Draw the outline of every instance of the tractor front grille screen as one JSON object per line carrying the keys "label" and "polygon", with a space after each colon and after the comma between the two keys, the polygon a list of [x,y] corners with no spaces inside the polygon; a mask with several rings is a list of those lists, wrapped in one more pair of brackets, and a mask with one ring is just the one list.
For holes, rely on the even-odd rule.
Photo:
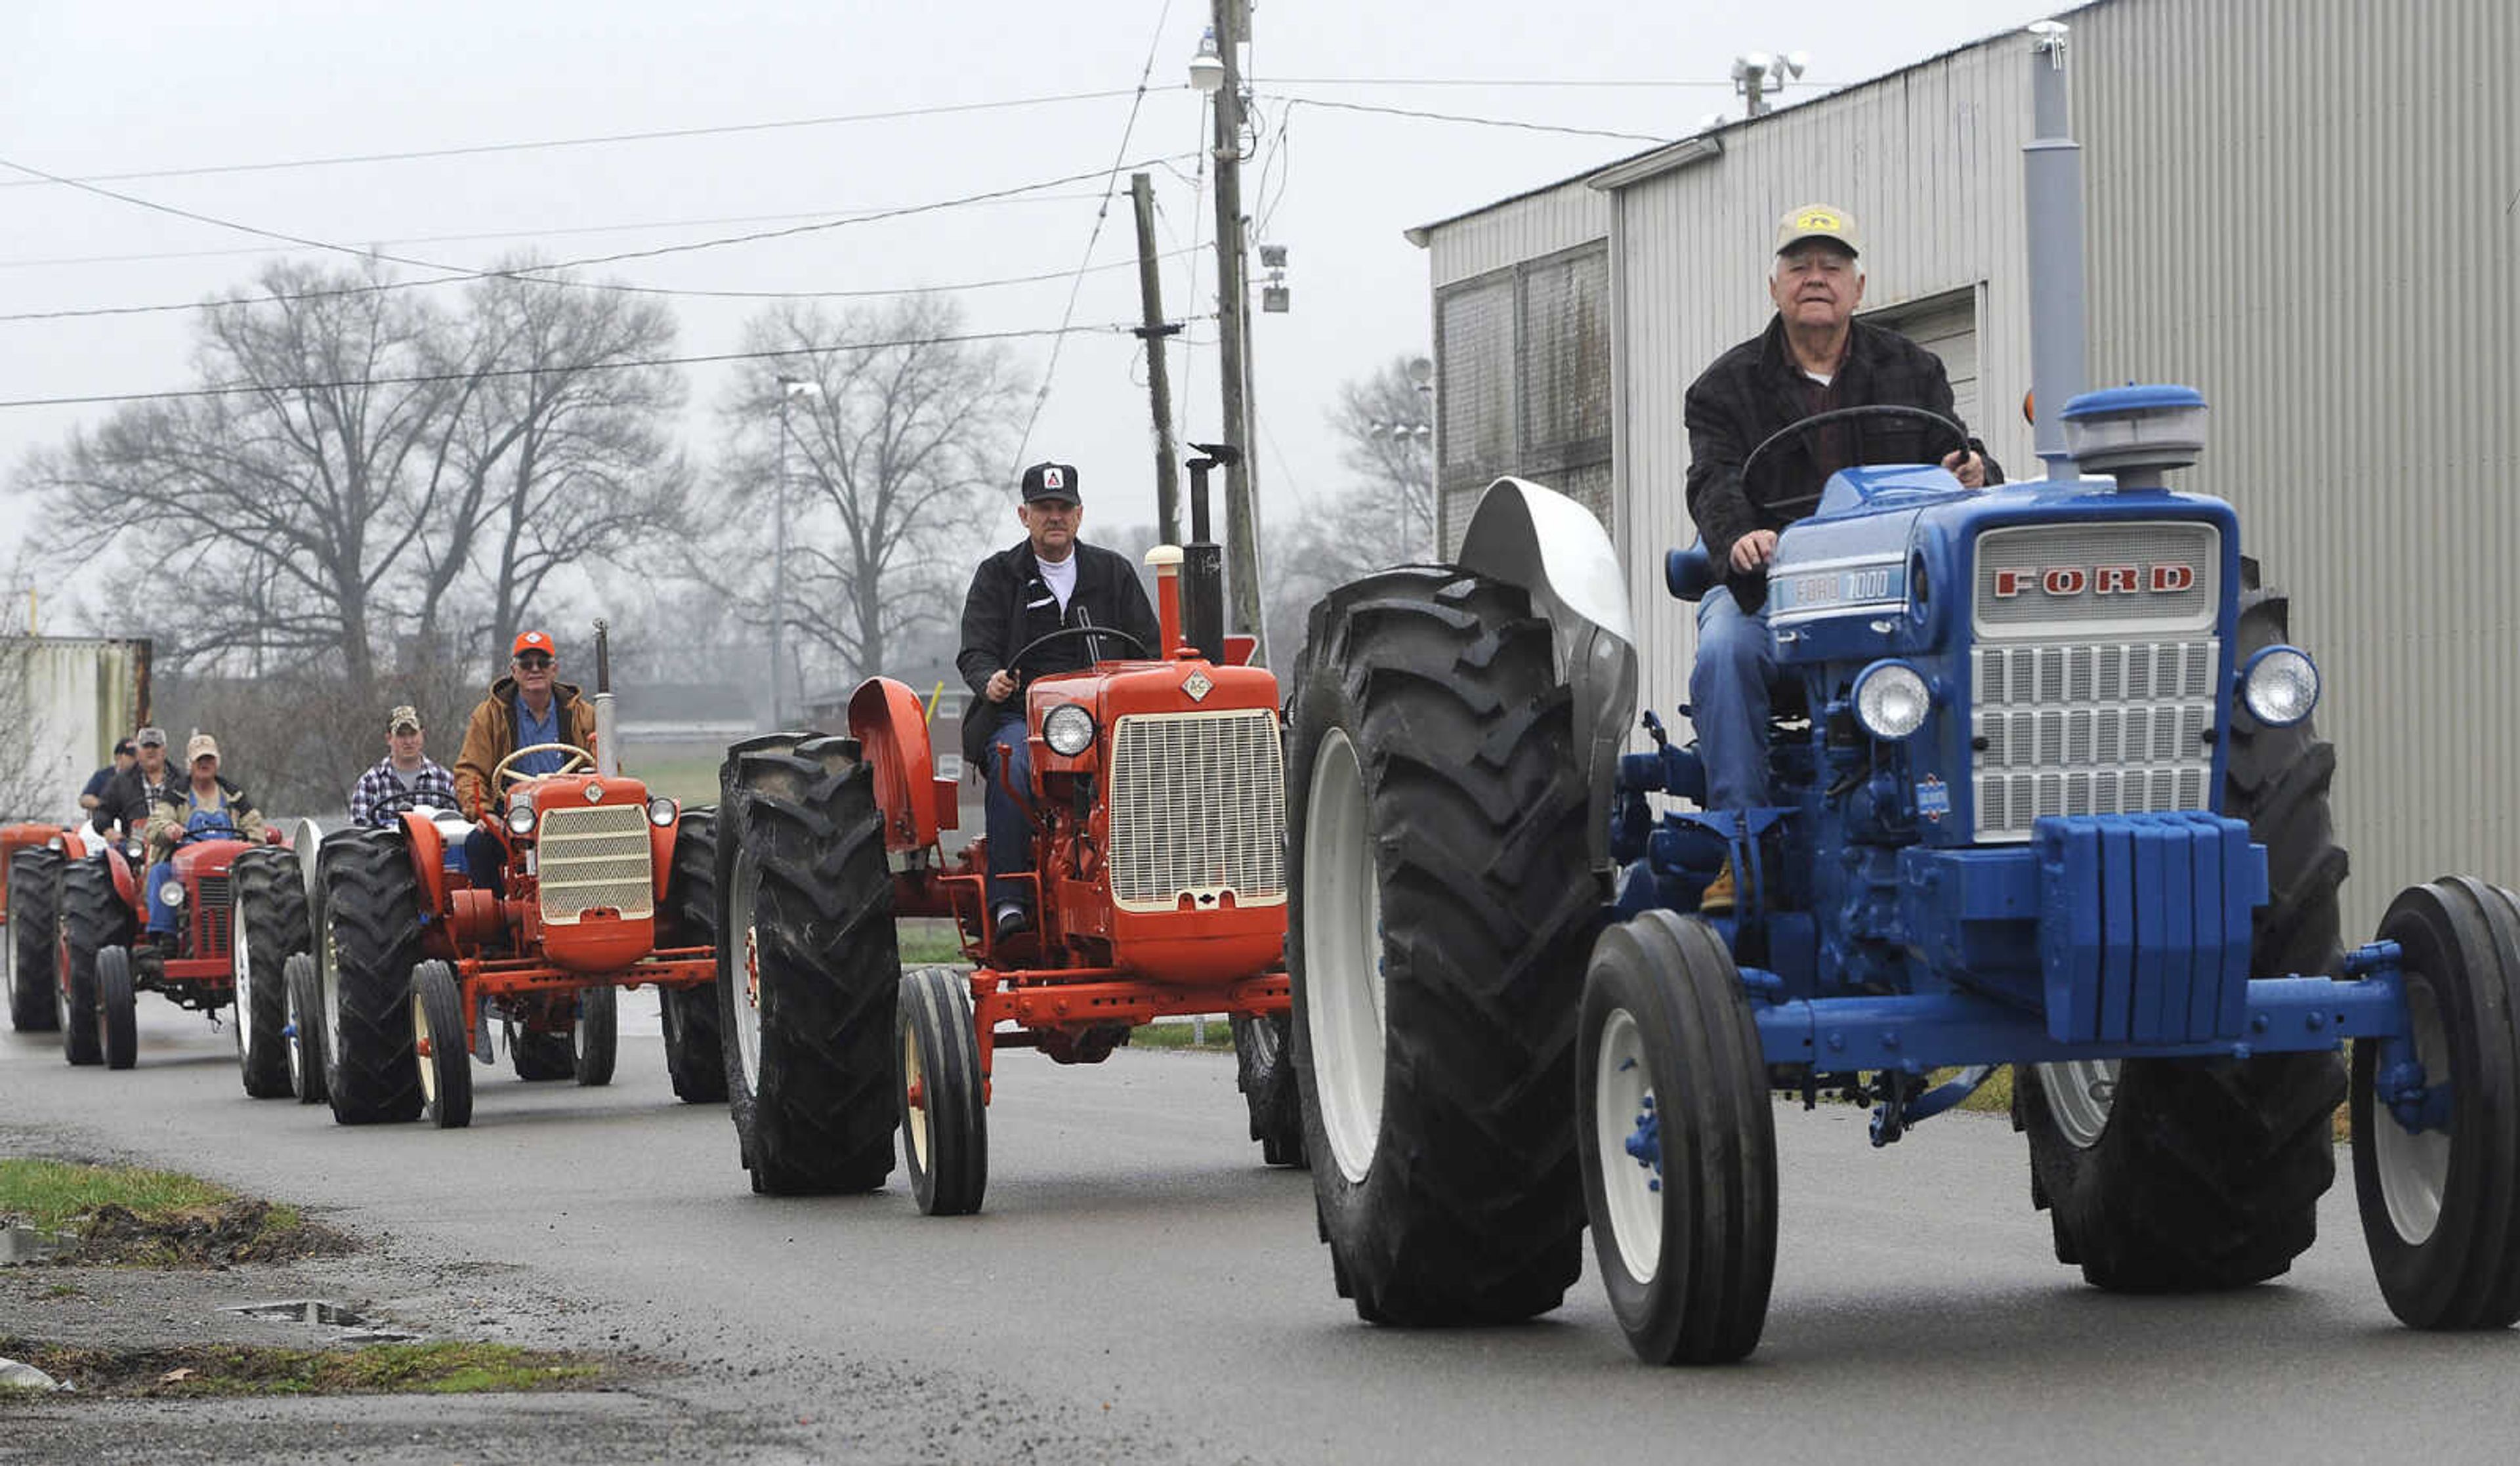
{"label": "tractor front grille screen", "polygon": [[591,910],[609,910],[626,918],[649,917],[653,911],[653,882],[649,823],[644,806],[635,803],[583,808],[563,807],[547,810],[541,818],[536,852],[536,867],[542,919],[548,924],[574,924]]}
{"label": "tractor front grille screen", "polygon": [[195,956],[212,956],[230,950],[233,915],[233,899],[231,879],[227,874],[202,876],[193,897],[196,903]]}
{"label": "tractor front grille screen", "polygon": [[1117,719],[1112,735],[1108,773],[1111,883],[1115,905],[1130,911],[1176,910],[1187,897],[1196,908],[1210,908],[1229,892],[1238,907],[1280,904],[1285,900],[1282,770],[1278,720],[1272,709],[1129,716]]}
{"label": "tractor front grille screen", "polygon": [[2020,645],[1980,644],[1973,651],[1976,832],[1981,841],[2023,841],[2039,817],[2209,810],[2213,748],[2204,735],[2216,723],[2219,640]]}

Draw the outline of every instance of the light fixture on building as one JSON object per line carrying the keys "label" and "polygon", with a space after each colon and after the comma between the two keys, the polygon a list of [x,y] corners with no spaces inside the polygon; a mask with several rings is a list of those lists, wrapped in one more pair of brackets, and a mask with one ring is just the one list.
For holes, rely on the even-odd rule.
{"label": "light fixture on building", "polygon": [[1768,95],[1781,91],[1788,79],[1798,79],[1803,75],[1810,59],[1807,52],[1793,51],[1780,56],[1754,51],[1734,58],[1730,72],[1737,93],[1745,98],[1746,116],[1754,118],[1772,111],[1766,100]]}

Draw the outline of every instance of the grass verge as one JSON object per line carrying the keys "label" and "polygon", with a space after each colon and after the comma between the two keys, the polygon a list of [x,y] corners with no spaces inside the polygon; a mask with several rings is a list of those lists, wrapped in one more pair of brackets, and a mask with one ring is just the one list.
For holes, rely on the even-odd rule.
{"label": "grass verge", "polygon": [[67,1242],[56,1262],[165,1266],[270,1261],[338,1254],[349,1250],[345,1237],[309,1222],[295,1207],[243,1197],[211,1182],[180,1173],[32,1158],[0,1158],[0,1214]]}
{"label": "grass verge", "polygon": [[[28,1363],[91,1396],[191,1399],[241,1396],[509,1393],[582,1387],[607,1375],[607,1366],[579,1355],[530,1351],[509,1345],[470,1342],[440,1342],[306,1350],[237,1346],[181,1346],[127,1350],[68,1347],[0,1337],[0,1355]],[[59,1396],[39,1395],[32,1399],[58,1401]]]}

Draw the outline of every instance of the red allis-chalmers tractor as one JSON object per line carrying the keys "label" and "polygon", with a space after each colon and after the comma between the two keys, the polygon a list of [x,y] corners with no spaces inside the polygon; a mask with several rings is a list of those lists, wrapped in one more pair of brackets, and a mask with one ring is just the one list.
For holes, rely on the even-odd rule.
{"label": "red allis-chalmers tractor", "polygon": [[[320,1076],[301,1056],[302,1086],[321,1091],[340,1124],[406,1121],[424,1115],[439,1129],[471,1124],[473,1061],[493,1062],[489,1018],[497,1015],[518,1077],[606,1086],[614,1072],[618,991],[652,984],[662,991],[667,1067],[677,1094],[689,1103],[723,1099],[725,1075],[718,1043],[711,883],[714,811],[686,811],[619,771],[606,626],[597,622],[596,749],[543,743],[518,748],[492,771],[505,805],[485,815],[503,855],[498,885],[461,866],[469,822],[448,812],[410,807],[392,827],[340,830],[323,838],[318,856],[320,956],[295,965],[289,982],[301,1055],[321,1055]],[[521,759],[541,751],[565,755],[561,771],[529,777],[515,772]]]}
{"label": "red allis-chalmers tractor", "polygon": [[[890,1176],[897,1122],[918,1205],[930,1216],[979,1210],[987,1170],[986,1113],[997,1050],[1028,1045],[1064,1064],[1101,1062],[1138,1025],[1162,1015],[1231,1014],[1256,1138],[1270,1164],[1302,1164],[1300,1122],[1286,1060],[1289,1014],[1279,699],[1274,676],[1248,664],[1252,640],[1223,635],[1220,560],[1214,544],[1155,549],[1162,648],[1139,647],[1130,635],[1079,625],[1052,635],[1101,639],[1135,655],[1033,682],[1024,689],[1032,777],[1034,929],[997,941],[985,898],[985,840],[946,866],[938,837],[956,824],[956,781],[933,775],[926,727],[912,689],[879,677],[860,686],[849,704],[850,737],[781,733],[735,745],[722,769],[719,981],[730,1106],[755,1191],[782,1194],[872,1190]],[[898,967],[896,916],[954,917],[972,969]],[[1194,539],[1207,540],[1205,471],[1236,457],[1230,448],[1204,448],[1192,466]]]}
{"label": "red allis-chalmers tractor", "polygon": [[[241,1074],[248,1095],[279,1098],[292,1092],[285,1033],[283,964],[309,946],[310,932],[297,859],[275,827],[261,841],[247,841],[225,824],[195,828],[175,846],[166,896],[178,914],[173,942],[139,943],[146,919],[144,848],[135,837],[118,844],[83,824],[46,830],[45,844],[17,850],[12,859],[14,962],[13,1014],[20,1028],[60,1029],[69,1063],[130,1069],[137,1061],[136,1000],[139,993],[156,991],[180,1006],[214,1016],[231,1006]],[[35,981],[46,976],[52,989],[50,1021],[31,1022]]]}

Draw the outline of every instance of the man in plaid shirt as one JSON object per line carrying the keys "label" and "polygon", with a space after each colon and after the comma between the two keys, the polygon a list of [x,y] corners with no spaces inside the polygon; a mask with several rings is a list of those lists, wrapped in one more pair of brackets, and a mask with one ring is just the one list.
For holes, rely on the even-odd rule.
{"label": "man in plaid shirt", "polygon": [[388,756],[362,774],[350,799],[351,823],[355,826],[391,826],[402,813],[420,804],[450,812],[458,807],[452,776],[447,769],[425,756],[425,733],[415,707],[402,704],[392,709],[388,718]]}
{"label": "man in plaid shirt", "polygon": [[[1952,447],[1950,433],[1911,418],[1861,419],[1810,430],[1763,455],[1755,482],[1742,473],[1749,453],[1771,435],[1805,418],[1852,406],[1896,405],[1925,409],[1957,422],[1954,392],[1941,360],[1897,333],[1854,319],[1866,285],[1853,221],[1844,210],[1822,203],[1789,209],[1779,221],[1768,290],[1777,312],[1764,333],[1726,352],[1687,390],[1684,421],[1691,443],[1686,499],[1710,557],[1727,579],[1698,602],[1698,650],[1691,675],[1691,715],[1707,776],[1707,809],[1737,811],[1767,806],[1767,733],[1776,661],[1765,614],[1766,573],[1783,528],[1814,511],[1829,475],[1853,465],[1932,462],[1935,449]],[[1938,458],[1960,485],[1976,488],[2002,478],[1974,438]],[[1737,898],[1729,864],[1700,899],[1703,911],[1730,911]]]}

